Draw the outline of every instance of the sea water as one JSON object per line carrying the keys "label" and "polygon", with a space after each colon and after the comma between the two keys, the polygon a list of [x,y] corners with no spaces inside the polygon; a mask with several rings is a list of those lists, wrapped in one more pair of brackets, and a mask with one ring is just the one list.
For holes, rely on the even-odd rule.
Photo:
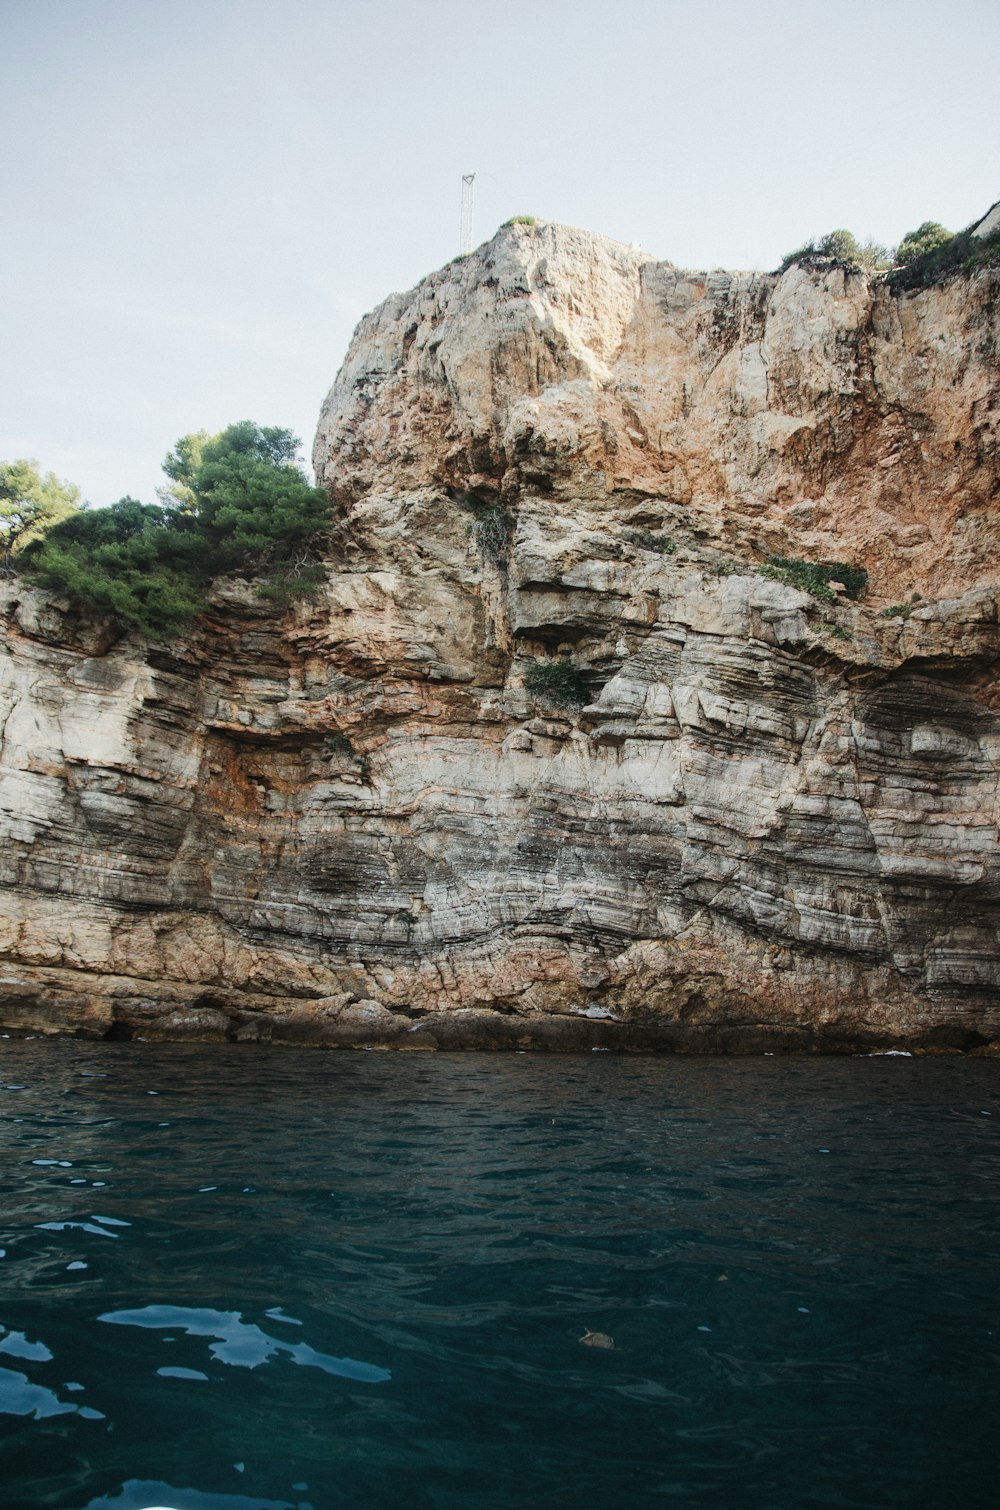
{"label": "sea water", "polygon": [[7,1510],[130,1510],[158,1504],[185,1510],[502,1510],[627,1510],[631,1507],[986,1507],[996,1504],[1000,1370],[1000,1064],[981,1060],[900,1058],[726,1060],[662,1057],[394,1054],[0,1041],[0,1504]]}

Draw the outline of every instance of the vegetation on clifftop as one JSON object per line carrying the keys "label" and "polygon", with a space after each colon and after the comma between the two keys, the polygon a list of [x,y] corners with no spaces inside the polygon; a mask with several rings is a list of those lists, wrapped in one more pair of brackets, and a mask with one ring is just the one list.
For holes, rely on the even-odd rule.
{"label": "vegetation on clifftop", "polygon": [[0,569],[10,571],[15,556],[31,541],[76,510],[80,504],[79,490],[73,485],[60,480],[51,472],[41,474],[35,461],[23,459],[0,464]]}
{"label": "vegetation on clifftop", "polygon": [[322,569],[310,553],[310,543],[329,523],[329,504],[324,492],[310,484],[297,463],[299,440],[287,430],[263,427],[244,420],[211,437],[203,432],[180,438],[163,465],[172,485],[161,492],[159,505],[144,504],[127,497],[106,508],[76,510],[26,545],[17,558],[17,566],[49,589],[67,593],[82,605],[108,615],[154,639],[165,639],[179,631],[205,608],[209,585],[219,574],[238,573],[264,579],[263,592],[281,603],[308,592],[322,580]]}
{"label": "vegetation on clifftop", "polygon": [[[925,288],[959,274],[971,274],[981,269],[1000,267],[1000,233],[987,238],[975,237],[973,226],[942,241],[928,238],[922,242],[922,249],[890,273],[888,281],[894,289],[903,290]],[[928,223],[920,230],[927,230]]]}
{"label": "vegetation on clifftop", "polygon": [[926,221],[902,237],[897,248],[891,249],[869,239],[861,244],[849,230],[841,228],[809,241],[786,256],[776,270],[782,274],[797,262],[820,258],[834,259],[872,274],[884,272],[890,288],[901,290],[928,287],[958,273],[972,273],[983,267],[1000,267],[1000,233],[987,238],[976,237],[973,233],[980,220],[960,232],[952,233],[937,221]]}
{"label": "vegetation on clifftop", "polygon": [[870,274],[887,269],[893,265],[893,255],[889,248],[869,238],[860,244],[852,232],[841,227],[817,239],[812,239],[787,255],[782,261],[777,271],[782,274],[795,263],[813,258],[826,258],[848,263],[862,269]]}

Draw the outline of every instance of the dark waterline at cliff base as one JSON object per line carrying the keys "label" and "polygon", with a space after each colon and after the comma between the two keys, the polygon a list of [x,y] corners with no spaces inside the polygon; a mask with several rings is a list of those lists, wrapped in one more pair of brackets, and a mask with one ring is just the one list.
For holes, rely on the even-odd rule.
{"label": "dark waterline at cliff base", "polygon": [[[886,1058],[854,1060],[268,1054],[248,1049],[10,1042],[0,1045],[3,1204],[0,1269],[0,1500],[6,1509],[129,1510],[156,1503],[194,1510],[407,1506],[407,1510],[652,1506],[763,1507],[982,1507],[995,1502],[995,1427],[1000,1407],[1000,1065],[986,1061]],[[586,1331],[609,1334],[613,1350],[580,1342]]]}

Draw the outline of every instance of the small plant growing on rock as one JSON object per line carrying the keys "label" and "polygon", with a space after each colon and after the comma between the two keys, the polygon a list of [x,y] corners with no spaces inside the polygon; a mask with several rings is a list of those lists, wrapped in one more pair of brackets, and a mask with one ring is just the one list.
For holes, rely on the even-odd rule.
{"label": "small plant growing on rock", "polygon": [[759,570],[762,575],[800,589],[825,602],[837,602],[837,595],[830,583],[841,583],[850,599],[858,599],[867,587],[868,575],[866,569],[836,562],[810,562],[800,559],[771,556]]}
{"label": "small plant growing on rock", "polygon": [[485,498],[470,489],[456,499],[460,507],[474,516],[470,531],[482,559],[503,566],[508,558],[514,525],[512,516],[493,495]]}
{"label": "small plant growing on rock", "polygon": [[895,604],[884,608],[881,612],[881,617],[889,619],[901,617],[905,619],[909,617],[911,610],[910,605],[904,604]]}
{"label": "small plant growing on rock", "polygon": [[853,638],[851,635],[843,626],[830,622],[825,622],[821,625],[823,629],[837,639],[849,641]]}
{"label": "small plant growing on rock", "polygon": [[810,240],[784,256],[776,271],[780,274],[785,272],[796,263],[819,255],[815,240]]}
{"label": "small plant growing on rock", "polygon": [[479,509],[473,528],[473,532],[477,547],[482,558],[500,564],[506,561],[508,557],[512,532],[512,521],[508,513],[500,506],[486,506]]}
{"label": "small plant growing on rock", "polygon": [[527,690],[550,701],[565,705],[580,705],[589,701],[589,688],[577,669],[568,661],[534,662],[525,673],[524,683]]}
{"label": "small plant growing on rock", "polygon": [[[367,782],[370,774],[369,758],[367,754],[356,750],[350,738],[340,730],[334,730],[323,739],[323,756],[329,760],[350,759],[353,763],[356,772],[363,782]],[[349,772],[345,771],[343,764],[339,763],[337,768],[342,776],[349,776]]]}
{"label": "small plant growing on rock", "polygon": [[257,589],[258,596],[274,603],[280,607],[288,607],[294,601],[302,599],[314,599],[327,578],[326,569],[318,562],[304,561],[285,568],[277,568]]}
{"label": "small plant growing on rock", "polygon": [[654,552],[664,555],[674,555],[677,549],[676,544],[667,534],[636,530],[626,530],[623,537],[626,541],[648,551]]}
{"label": "small plant growing on rock", "polygon": [[516,215],[507,220],[504,224],[507,226],[518,225],[532,226],[538,223],[537,217],[529,215]]}
{"label": "small plant growing on rock", "polygon": [[326,736],[323,742],[325,753],[331,756],[339,754],[349,755],[353,753],[353,747],[350,740],[343,732],[338,730]]}

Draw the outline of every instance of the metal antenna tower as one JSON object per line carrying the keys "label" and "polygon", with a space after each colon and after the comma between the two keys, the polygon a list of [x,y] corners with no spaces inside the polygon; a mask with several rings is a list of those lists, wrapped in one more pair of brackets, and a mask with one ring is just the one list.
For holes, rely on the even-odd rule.
{"label": "metal antenna tower", "polygon": [[461,228],[461,254],[472,252],[474,233],[474,188],[476,172],[462,175]]}

